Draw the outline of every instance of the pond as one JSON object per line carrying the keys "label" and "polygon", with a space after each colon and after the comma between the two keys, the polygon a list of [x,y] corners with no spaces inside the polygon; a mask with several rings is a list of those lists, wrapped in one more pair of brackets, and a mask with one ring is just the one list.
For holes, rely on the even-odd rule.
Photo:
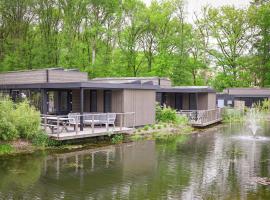
{"label": "pond", "polygon": [[[37,153],[29,155],[5,157],[0,158],[0,200],[13,199],[118,199],[235,199],[270,199],[270,186],[265,186],[255,182],[255,177],[270,177],[270,142],[266,139],[255,140],[247,139],[243,136],[252,135],[245,125],[234,124],[212,128],[208,131],[188,136],[180,136],[170,141],[163,142],[143,141],[93,149],[86,149],[78,151],[55,153]],[[266,122],[258,132],[260,136],[270,137],[270,127]]]}

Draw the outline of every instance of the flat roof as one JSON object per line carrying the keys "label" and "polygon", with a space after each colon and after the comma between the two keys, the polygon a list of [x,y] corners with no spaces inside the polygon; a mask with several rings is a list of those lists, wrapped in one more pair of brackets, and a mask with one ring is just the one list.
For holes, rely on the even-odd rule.
{"label": "flat roof", "polygon": [[216,93],[216,91],[212,88],[208,86],[174,86],[176,87],[160,88],[156,91],[159,92],[177,93]]}
{"label": "flat roof", "polygon": [[151,90],[155,90],[159,87],[153,85],[147,84],[128,84],[108,83],[95,83],[90,81],[88,82],[78,82],[58,83],[44,83],[24,84],[16,84],[0,85],[0,89],[76,89],[80,88],[99,89],[136,89]]}

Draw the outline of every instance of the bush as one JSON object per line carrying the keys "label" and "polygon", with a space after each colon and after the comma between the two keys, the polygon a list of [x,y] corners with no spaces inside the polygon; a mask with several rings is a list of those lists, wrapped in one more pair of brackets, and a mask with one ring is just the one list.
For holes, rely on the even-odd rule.
{"label": "bush", "polygon": [[53,147],[61,145],[62,143],[59,141],[54,140],[50,139],[48,135],[42,132],[38,132],[40,133],[34,135],[31,141],[33,145],[40,147]]}
{"label": "bush", "polygon": [[0,140],[3,140],[8,141],[16,139],[20,137],[21,138],[31,139],[34,135],[39,133],[40,129],[40,112],[36,111],[34,107],[30,106],[28,102],[26,101],[17,104],[12,102],[10,99],[6,98],[0,100]]}
{"label": "bush", "polygon": [[124,138],[125,137],[121,134],[116,134],[118,135],[114,135],[111,140],[113,144],[118,144],[123,142]]}
{"label": "bush", "polygon": [[26,101],[25,101],[16,105],[15,108],[13,115],[14,119],[14,123],[19,134],[21,138],[31,139],[34,135],[39,133],[40,129],[40,125],[41,121],[40,117],[40,113]]}
{"label": "bush", "polygon": [[0,118],[0,140],[6,141],[10,141],[18,138],[19,136],[18,132],[14,124],[9,121],[8,122],[6,118]]}
{"label": "bush", "polygon": [[223,121],[226,122],[239,122],[244,120],[244,115],[246,113],[242,110],[232,109],[225,108],[222,114]]}
{"label": "bush", "polygon": [[14,150],[12,146],[8,144],[0,144],[0,155],[5,154],[12,153]]}
{"label": "bush", "polygon": [[184,116],[177,114],[176,110],[173,109],[169,107],[164,106],[164,108],[160,108],[162,107],[158,105],[156,107],[156,118],[157,122],[167,123],[182,124],[184,125],[188,123],[188,119]]}

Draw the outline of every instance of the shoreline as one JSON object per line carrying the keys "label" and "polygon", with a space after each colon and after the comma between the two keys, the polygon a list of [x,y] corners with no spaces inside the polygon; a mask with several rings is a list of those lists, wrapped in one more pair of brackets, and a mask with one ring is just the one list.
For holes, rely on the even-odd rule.
{"label": "shoreline", "polygon": [[[224,123],[218,123],[208,127],[202,128],[195,128],[188,126],[187,127],[193,129],[183,133],[183,127],[171,127],[171,126],[164,128],[160,129],[142,130],[137,129],[133,134],[129,135],[124,134],[123,133],[124,137],[123,141],[114,144],[109,136],[105,136],[100,138],[91,138],[80,141],[81,140],[75,141],[68,141],[58,146],[44,147],[39,147],[34,145],[29,141],[20,139],[15,141],[9,142],[0,142],[0,148],[2,144],[3,145],[8,145],[13,149],[9,152],[0,152],[0,157],[9,156],[14,156],[26,154],[32,154],[36,152],[43,151],[53,152],[62,151],[70,151],[84,149],[86,148],[91,149],[114,145],[119,145],[117,144],[146,140],[150,140],[165,139],[160,137],[164,136],[164,137],[168,139],[170,137],[184,135],[202,134],[206,132],[224,125]],[[135,137],[139,135],[138,140],[131,137]],[[155,138],[155,134],[160,135]]]}

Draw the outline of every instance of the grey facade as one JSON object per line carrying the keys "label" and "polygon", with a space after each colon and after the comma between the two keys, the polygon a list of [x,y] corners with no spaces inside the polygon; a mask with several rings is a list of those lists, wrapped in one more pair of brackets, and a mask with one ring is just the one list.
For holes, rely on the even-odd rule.
{"label": "grey facade", "polygon": [[218,93],[217,96],[217,106],[220,107],[228,106],[230,107],[234,107],[235,102],[238,101],[243,101],[246,107],[252,107],[253,104],[257,104],[263,102],[261,101],[268,100],[270,97],[270,89],[266,88],[226,88],[222,93]]}

